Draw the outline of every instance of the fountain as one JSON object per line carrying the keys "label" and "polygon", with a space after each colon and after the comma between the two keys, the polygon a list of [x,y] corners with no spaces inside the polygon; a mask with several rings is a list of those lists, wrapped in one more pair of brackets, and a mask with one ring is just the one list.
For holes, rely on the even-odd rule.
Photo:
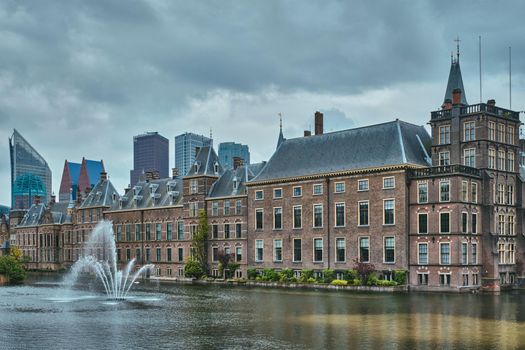
{"label": "fountain", "polygon": [[116,253],[117,253],[114,234],[111,221],[102,220],[93,230],[89,239],[84,246],[82,255],[72,267],[70,272],[65,281],[68,286],[73,286],[82,272],[90,271],[95,273],[102,283],[108,298],[115,300],[124,300],[137,278],[141,275],[154,268],[154,264],[148,264],[143,266],[133,274],[131,272],[135,264],[135,259],[131,260],[123,270],[118,270]]}

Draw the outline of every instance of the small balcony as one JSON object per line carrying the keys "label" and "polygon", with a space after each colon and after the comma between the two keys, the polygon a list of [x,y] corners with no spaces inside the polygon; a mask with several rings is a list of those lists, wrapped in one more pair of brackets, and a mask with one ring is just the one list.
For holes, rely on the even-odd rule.
{"label": "small balcony", "polygon": [[408,178],[424,178],[445,176],[456,175],[465,175],[470,176],[481,177],[481,172],[479,169],[457,164],[455,165],[440,166],[421,168],[408,170]]}
{"label": "small balcony", "polygon": [[[491,105],[485,103],[481,103],[472,105],[465,106],[460,108],[460,116],[475,114],[485,113],[491,115],[514,120],[519,121],[519,112],[514,111]],[[448,109],[446,110],[439,110],[431,112],[431,120],[434,121],[434,120],[447,119],[452,116],[452,109]]]}

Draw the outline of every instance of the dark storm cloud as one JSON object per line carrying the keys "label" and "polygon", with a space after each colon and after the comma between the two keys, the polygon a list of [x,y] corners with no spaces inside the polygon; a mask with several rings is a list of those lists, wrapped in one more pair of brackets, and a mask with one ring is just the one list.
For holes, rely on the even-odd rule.
{"label": "dark storm cloud", "polygon": [[[519,93],[523,92],[525,64],[523,39],[525,32],[521,17],[525,10],[523,2],[461,1],[309,1],[80,1],[4,1],[0,6],[0,139],[4,141],[15,126],[47,158],[53,170],[55,191],[60,179],[64,158],[79,162],[82,156],[104,160],[118,188],[126,185],[131,165],[132,135],[148,130],[157,130],[170,139],[184,131],[207,133],[211,126],[218,141],[238,141],[249,143],[254,160],[268,159],[275,146],[268,138],[276,134],[277,112],[283,112],[286,136],[298,136],[311,122],[311,116],[316,109],[324,111],[328,130],[362,125],[398,117],[422,124],[426,122],[426,113],[441,103],[454,37],[460,34],[462,41],[462,65],[468,97],[471,102],[477,101],[477,37],[483,35],[486,94],[502,99],[506,92],[507,46],[513,45],[516,103],[520,104]],[[5,190],[9,180],[7,146],[1,146],[0,180]],[[9,194],[1,190],[0,202],[8,202]]]}

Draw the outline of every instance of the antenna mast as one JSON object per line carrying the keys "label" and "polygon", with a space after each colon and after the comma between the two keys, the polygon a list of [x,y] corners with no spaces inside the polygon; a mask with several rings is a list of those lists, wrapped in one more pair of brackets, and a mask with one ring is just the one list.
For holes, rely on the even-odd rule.
{"label": "antenna mast", "polygon": [[509,109],[512,109],[512,85],[511,72],[512,74],[511,65],[511,48],[509,45]]}
{"label": "antenna mast", "polygon": [[481,38],[481,34],[479,37],[479,80],[480,98],[480,103],[484,102],[483,101],[482,92],[482,55],[481,51],[482,49]]}

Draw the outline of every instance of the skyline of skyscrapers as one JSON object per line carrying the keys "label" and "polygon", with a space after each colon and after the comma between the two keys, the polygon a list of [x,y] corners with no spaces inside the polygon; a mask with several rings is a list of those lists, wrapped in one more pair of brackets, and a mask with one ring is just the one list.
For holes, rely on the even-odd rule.
{"label": "skyline of skyscrapers", "polygon": [[197,150],[203,147],[208,146],[213,147],[213,139],[202,135],[198,135],[190,132],[186,132],[175,137],[175,166],[178,170],[181,175],[186,175],[194,161],[197,153]]}
{"label": "skyline of skyscrapers", "polygon": [[141,174],[147,171],[157,171],[162,179],[169,176],[169,140],[161,135],[157,132],[146,132],[146,133],[134,136],[133,139],[133,161],[134,163],[133,168],[130,172],[130,186],[134,186],[138,181]]}
{"label": "skyline of skyscrapers", "polygon": [[219,144],[218,155],[220,164],[226,169],[230,169],[234,168],[234,158],[237,157],[243,160],[244,164],[250,165],[250,154],[248,145],[244,145],[239,143],[231,142],[224,142]]}
{"label": "skyline of skyscrapers", "polygon": [[63,201],[76,200],[79,193],[82,197],[87,193],[86,188],[92,189],[99,180],[101,172],[105,171],[105,169],[103,161],[88,160],[83,157],[81,163],[76,163],[65,161],[59,192],[59,201]]}
{"label": "skyline of skyscrapers", "polygon": [[11,170],[11,205],[12,209],[27,209],[32,205],[34,198],[38,196],[47,202],[50,200],[52,191],[52,173],[47,162],[25,138],[14,128],[13,134],[9,139],[10,160]]}

